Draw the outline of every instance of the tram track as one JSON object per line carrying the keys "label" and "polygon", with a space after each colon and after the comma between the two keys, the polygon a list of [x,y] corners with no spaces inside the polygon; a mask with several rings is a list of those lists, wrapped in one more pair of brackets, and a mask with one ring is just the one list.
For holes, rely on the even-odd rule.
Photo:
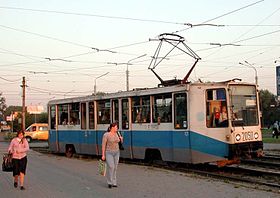
{"label": "tram track", "polygon": [[[122,161],[127,164],[141,165],[145,166],[158,168],[163,169],[185,173],[193,173],[205,177],[225,180],[226,181],[232,181],[241,183],[246,184],[252,184],[266,187],[270,188],[265,190],[275,190],[279,193],[280,185],[280,175],[276,175],[276,178],[268,178],[260,177],[260,174],[266,175],[266,172],[263,172],[256,170],[246,168],[242,168],[237,166],[227,166],[220,168],[215,165],[207,164],[202,164],[194,165],[190,164],[166,163],[162,161],[157,161],[154,163],[146,163],[142,161],[140,162],[129,160]],[[273,173],[268,173],[273,175]]]}

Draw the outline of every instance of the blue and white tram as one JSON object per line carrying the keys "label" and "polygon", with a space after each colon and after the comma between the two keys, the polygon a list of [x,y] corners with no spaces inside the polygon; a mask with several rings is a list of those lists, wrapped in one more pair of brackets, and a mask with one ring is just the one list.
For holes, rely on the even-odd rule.
{"label": "blue and white tram", "polygon": [[119,122],[119,129],[124,137],[124,144],[125,150],[121,151],[121,157],[134,159],[161,159],[165,161],[189,163],[196,163],[219,162],[234,159],[242,155],[254,155],[258,152],[262,151],[263,147],[259,113],[259,102],[256,85],[233,81],[210,83],[194,83],[180,84],[172,86],[133,90],[102,95],[95,95],[57,100],[53,100],[48,103],[49,119],[49,147],[52,152],[65,153],[69,157],[75,153],[80,154],[101,155],[102,136],[111,122],[115,121]]}

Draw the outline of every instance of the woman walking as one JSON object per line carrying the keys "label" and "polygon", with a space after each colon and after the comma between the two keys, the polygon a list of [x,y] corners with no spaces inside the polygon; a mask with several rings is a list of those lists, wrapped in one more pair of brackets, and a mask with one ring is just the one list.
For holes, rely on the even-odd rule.
{"label": "woman walking", "polygon": [[117,123],[111,123],[107,131],[103,136],[102,145],[102,160],[106,160],[107,167],[106,172],[107,181],[108,185],[109,188],[113,187],[117,187],[117,182],[116,175],[120,152],[118,143],[121,142],[119,141],[123,142],[123,138],[122,137],[118,135],[118,128]]}
{"label": "woman walking", "polygon": [[26,172],[27,160],[27,155],[26,153],[29,149],[29,145],[27,141],[24,137],[24,133],[23,131],[19,131],[17,134],[17,137],[13,138],[9,146],[8,151],[10,153],[12,153],[13,172],[14,180],[14,187],[17,188],[18,184],[18,176],[20,179],[20,188],[21,190],[25,190],[24,185],[24,177]]}

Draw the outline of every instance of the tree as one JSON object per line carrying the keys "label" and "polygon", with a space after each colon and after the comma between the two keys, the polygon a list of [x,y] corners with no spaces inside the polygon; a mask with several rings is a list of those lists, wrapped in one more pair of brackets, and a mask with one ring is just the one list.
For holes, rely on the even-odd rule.
{"label": "tree", "polygon": [[21,114],[22,108],[21,106],[11,106],[7,107],[5,114],[5,116],[10,116],[12,113],[15,114],[15,112],[18,112],[17,116],[13,118],[15,119],[13,121],[9,121],[8,123],[13,129],[11,130],[15,131],[19,131],[21,128],[21,124],[19,122],[19,118],[21,118]]}
{"label": "tree", "polygon": [[[13,125],[13,130],[16,131],[21,130],[21,125],[18,120],[22,118],[22,107],[20,106],[10,106],[6,109],[5,116],[9,116],[13,113],[18,112],[17,117],[14,118]],[[27,112],[25,116],[26,116],[25,122],[25,126],[27,127],[34,123],[35,123],[35,119],[37,123],[48,123],[48,116],[47,112],[42,112],[44,113],[38,114],[36,116],[36,120],[34,114],[30,114]],[[10,122],[7,123],[11,126],[12,126],[12,123]]]}
{"label": "tree", "polygon": [[6,101],[5,97],[2,96],[2,92],[0,92],[0,120],[5,120],[5,113],[7,106],[6,105]]}
{"label": "tree", "polygon": [[276,96],[267,90],[260,90],[259,94],[260,98],[260,102],[262,113],[262,118],[264,126],[269,126],[275,122],[277,119],[279,122],[280,116],[280,108],[277,101]]}

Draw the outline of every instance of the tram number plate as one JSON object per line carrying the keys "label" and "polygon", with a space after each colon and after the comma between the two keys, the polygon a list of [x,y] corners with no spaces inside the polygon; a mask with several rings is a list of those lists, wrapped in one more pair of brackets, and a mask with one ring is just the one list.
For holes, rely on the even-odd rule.
{"label": "tram number plate", "polygon": [[244,141],[253,140],[253,132],[242,132],[242,140]]}

